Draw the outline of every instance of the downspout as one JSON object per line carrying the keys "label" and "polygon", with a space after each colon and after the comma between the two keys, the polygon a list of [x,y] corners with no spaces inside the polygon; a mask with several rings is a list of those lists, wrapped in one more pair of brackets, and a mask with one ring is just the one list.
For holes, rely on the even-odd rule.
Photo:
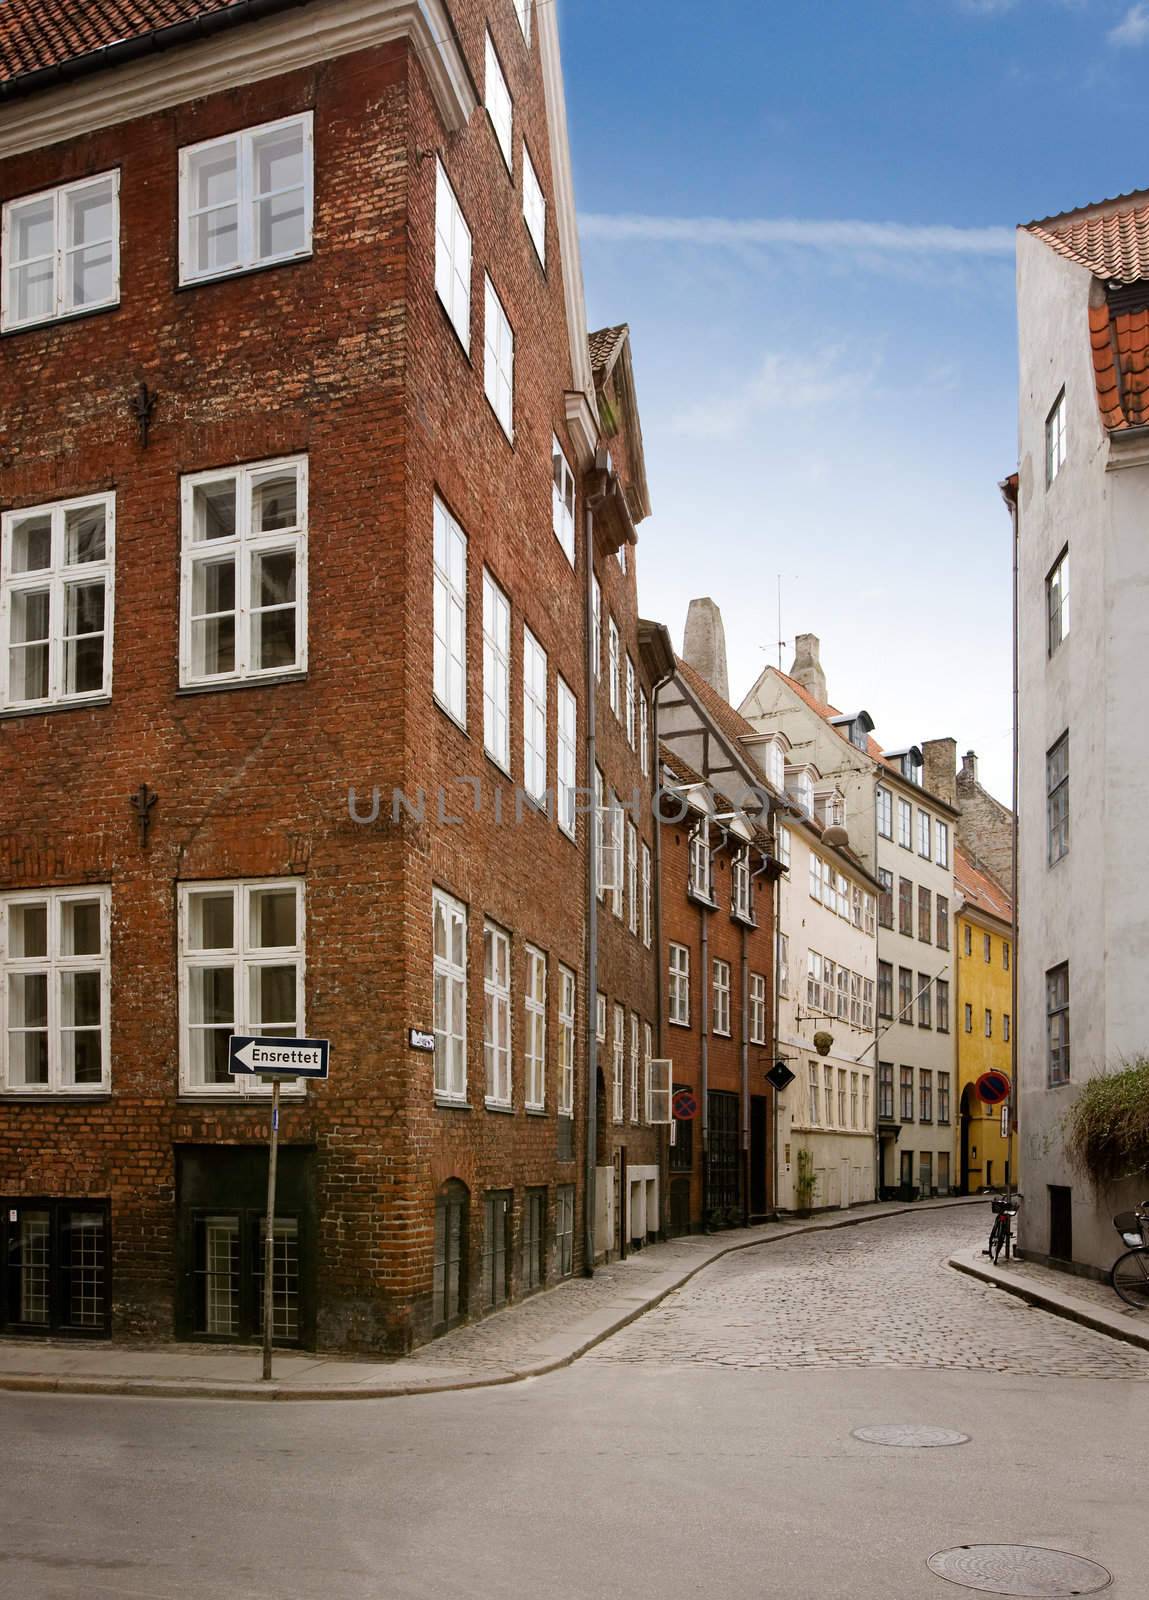
{"label": "downspout", "polygon": [[[772,1056],[777,1060],[780,1015],[781,935],[781,886],[783,871],[779,872],[773,883],[774,903],[774,962]],[[768,1211],[776,1216],[778,1209],[779,1179],[779,1090],[772,1085],[771,1152],[772,1193],[768,1196]],[[779,818],[774,825],[774,841],[775,857],[779,859],[779,830],[782,824]]]}
{"label": "downspout", "polygon": [[[653,782],[653,918],[654,924],[652,932],[655,968],[656,1027],[655,1034],[658,1057],[664,1060],[665,973],[662,932],[662,916],[661,839],[663,823],[660,798],[662,786],[659,734],[659,696],[661,689],[672,681],[674,674],[672,669],[651,686],[651,753]],[[660,1135],[660,1230],[665,1236],[669,1219],[669,1133]],[[673,1097],[673,1072],[670,1086]]]}
{"label": "downspout", "polygon": [[[740,959],[742,1003],[741,1019],[742,1143],[743,1169],[743,1225],[748,1227],[750,1216],[750,1092],[749,1069],[749,1009],[748,930],[745,924],[741,924],[741,952]],[[750,879],[752,897],[754,880],[765,872],[769,866],[768,858],[763,854],[761,863]]]}
{"label": "downspout", "polygon": [[1010,1047],[1009,1137],[1007,1141],[1007,1202],[1011,1197],[1015,1178],[1019,1091],[1017,1070],[1019,1058],[1017,1045],[1018,1015],[1018,915],[1019,763],[1019,525],[1018,490],[1010,478],[999,486],[1011,514],[1012,535],[1012,788],[1011,932],[1012,942],[1011,969],[1011,997],[1012,1017]]}
{"label": "downspout", "polygon": [[[699,904],[700,928],[700,1033],[701,1155],[703,1190],[703,1221],[705,1225],[710,1189],[709,1154],[709,1116],[708,1093],[709,1073],[708,1056],[709,1034],[709,994],[710,972],[708,923],[708,912],[705,905]],[[713,867],[709,838],[709,815],[704,815],[699,825],[705,825],[709,876],[708,889],[713,887]]]}
{"label": "downspout", "polygon": [[585,736],[587,789],[590,799],[587,857],[587,916],[585,996],[587,1077],[584,1218],[584,1276],[594,1276],[597,1142],[597,1058],[598,870],[598,830],[600,825],[595,802],[597,679],[593,657],[594,625],[593,514],[588,510],[585,515],[586,622],[585,679]]}

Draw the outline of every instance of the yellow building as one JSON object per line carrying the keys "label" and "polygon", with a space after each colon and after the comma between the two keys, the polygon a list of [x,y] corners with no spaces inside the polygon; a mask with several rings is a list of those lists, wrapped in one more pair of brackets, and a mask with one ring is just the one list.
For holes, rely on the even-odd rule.
{"label": "yellow building", "polygon": [[1012,910],[1008,894],[988,873],[978,870],[959,847],[954,852],[957,940],[957,1092],[959,1101],[957,1167],[964,1193],[1006,1185],[1011,1154],[1007,1137],[1002,1134],[1002,1108],[981,1103],[973,1086],[983,1073],[995,1068],[1013,1077],[1012,1006]]}

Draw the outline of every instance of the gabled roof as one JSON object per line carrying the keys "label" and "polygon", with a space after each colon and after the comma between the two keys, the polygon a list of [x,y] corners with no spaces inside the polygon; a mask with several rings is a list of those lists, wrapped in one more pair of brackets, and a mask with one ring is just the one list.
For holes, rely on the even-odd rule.
{"label": "gabled roof", "polygon": [[972,911],[980,911],[1008,925],[1012,925],[1012,905],[1009,895],[988,872],[975,867],[970,859],[960,847],[954,846],[954,881],[963,901]]}
{"label": "gabled roof", "polygon": [[606,382],[629,333],[629,325],[625,323],[593,332],[587,336],[592,369],[597,388]]}
{"label": "gabled roof", "polygon": [[1085,267],[1096,276],[1108,282],[1133,283],[1149,277],[1149,191],[1134,191],[1124,195],[1026,224],[1026,231],[1041,239],[1059,254]]}
{"label": "gabled roof", "polygon": [[732,706],[688,662],[676,656],[676,668],[685,682],[721,730],[736,744],[745,739],[760,740],[761,736],[758,730]]}
{"label": "gabled roof", "polygon": [[249,0],[95,0],[0,0],[0,84],[51,69],[134,39],[141,39],[182,23],[189,23],[231,8],[250,9]]}

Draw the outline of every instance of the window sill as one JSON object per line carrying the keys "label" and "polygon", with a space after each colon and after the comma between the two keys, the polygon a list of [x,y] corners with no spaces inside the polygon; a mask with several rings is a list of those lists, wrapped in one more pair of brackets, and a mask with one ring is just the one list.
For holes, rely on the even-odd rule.
{"label": "window sill", "polygon": [[47,1089],[36,1091],[23,1087],[0,1091],[0,1102],[5,1104],[32,1105],[50,1103],[56,1106],[62,1103],[72,1103],[82,1106],[108,1103],[114,1098],[111,1089],[92,1088],[83,1090]]}
{"label": "window sill", "polygon": [[528,1105],[524,1107],[526,1116],[537,1118],[546,1118],[549,1114],[545,1106],[532,1106]]}
{"label": "window sill", "polygon": [[[251,1107],[259,1110],[272,1104],[272,1091],[270,1086],[265,1090],[250,1090],[246,1093],[207,1090],[200,1092],[185,1086],[180,1088],[177,1102],[184,1107],[199,1105],[217,1108],[226,1105]],[[288,1088],[285,1084],[281,1084],[280,1091],[281,1102],[287,1100],[296,1104],[304,1103],[307,1097],[306,1090]]]}
{"label": "window sill", "polygon": [[714,900],[698,890],[692,887],[688,887],[687,894],[689,900],[710,910],[718,910],[717,904]]}
{"label": "window sill", "polygon": [[514,1107],[511,1103],[484,1098],[484,1108],[489,1112],[506,1115],[514,1115]]}
{"label": "window sill", "polygon": [[186,278],[179,276],[176,286],[176,292],[189,291],[219,283],[232,281],[239,278],[245,278],[299,264],[314,259],[314,249],[312,244],[307,249],[269,260],[242,264],[219,271]]}
{"label": "window sill", "polygon": [[81,699],[73,699],[30,706],[16,706],[0,709],[0,720],[9,720],[108,707],[112,702],[112,696],[108,694]]}
{"label": "window sill", "polygon": [[123,303],[118,296],[115,300],[102,303],[97,306],[87,306],[76,310],[63,312],[47,317],[14,325],[7,325],[0,329],[0,335],[5,338],[55,327],[62,324],[70,324],[87,320],[93,317],[120,310]]}
{"label": "window sill", "polygon": [[752,914],[732,909],[731,914],[731,921],[755,931],[758,927],[758,923],[756,918]]}
{"label": "window sill", "polygon": [[668,1019],[668,1026],[679,1028],[685,1030],[689,1030],[692,1025],[688,1022],[682,1022],[671,1018],[672,1019]]}
{"label": "window sill", "polygon": [[467,1099],[458,1099],[436,1094],[433,1100],[433,1104],[436,1109],[440,1109],[460,1111],[469,1111],[473,1108]]}
{"label": "window sill", "polygon": [[513,422],[509,430],[499,416],[484,386],[484,393],[490,413],[496,422],[505,440],[513,452],[515,448],[515,438],[513,428]]}
{"label": "window sill", "polygon": [[288,672],[237,679],[227,679],[199,684],[181,684],[176,691],[177,697],[192,697],[221,692],[277,687],[287,684],[305,682],[308,676],[307,669],[294,669]]}

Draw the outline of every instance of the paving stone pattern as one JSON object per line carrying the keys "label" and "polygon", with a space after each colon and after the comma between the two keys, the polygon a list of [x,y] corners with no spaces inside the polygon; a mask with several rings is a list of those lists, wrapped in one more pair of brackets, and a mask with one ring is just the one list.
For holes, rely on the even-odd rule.
{"label": "paving stone pattern", "polygon": [[985,1231],[981,1208],[933,1211],[891,1218],[884,1226],[852,1228],[786,1240],[723,1258],[587,1356],[592,1362],[759,1368],[896,1367],[987,1370],[1027,1376],[1133,1380],[1149,1378],[1149,1353],[1053,1316],[946,1266],[946,1258],[956,1251],[975,1248]]}

